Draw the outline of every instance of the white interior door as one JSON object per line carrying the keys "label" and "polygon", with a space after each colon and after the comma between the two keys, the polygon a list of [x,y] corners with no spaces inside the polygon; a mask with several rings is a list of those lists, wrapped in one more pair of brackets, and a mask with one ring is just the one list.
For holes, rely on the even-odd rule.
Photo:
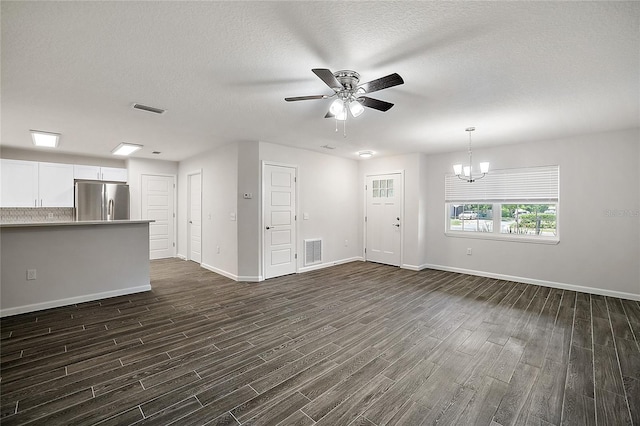
{"label": "white interior door", "polygon": [[266,279],[296,272],[296,228],[295,224],[296,216],[296,192],[295,188],[296,180],[296,168],[290,167],[265,164],[263,169],[264,195],[263,199],[264,207],[264,266]]}
{"label": "white interior door", "polygon": [[141,212],[142,219],[147,219],[156,221],[149,224],[150,252],[150,259],[158,259],[171,257],[175,257],[175,229],[174,225],[175,211],[174,206],[175,176],[142,175],[141,180],[142,189]]}
{"label": "white interior door", "polygon": [[201,236],[202,232],[202,181],[200,173],[189,174],[188,185],[189,189],[188,214],[188,259],[198,263],[202,263],[202,240]]}
{"label": "white interior door", "polygon": [[367,176],[366,187],[366,260],[400,267],[401,258],[402,212],[402,199],[403,195],[402,182],[402,174],[396,173],[371,176]]}

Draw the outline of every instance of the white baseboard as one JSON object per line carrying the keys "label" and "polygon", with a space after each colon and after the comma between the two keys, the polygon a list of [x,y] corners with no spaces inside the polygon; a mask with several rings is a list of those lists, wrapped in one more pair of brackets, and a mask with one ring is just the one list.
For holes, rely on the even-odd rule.
{"label": "white baseboard", "polygon": [[[405,269],[415,271],[421,271],[421,270],[429,268],[429,265],[424,264],[419,266],[406,264],[402,264],[400,267],[403,269]],[[435,268],[430,268],[433,269],[437,269]]]}
{"label": "white baseboard", "polygon": [[302,273],[334,266],[351,262],[356,261],[363,261],[365,258],[358,256],[356,257],[348,258],[330,262],[304,267],[298,269],[298,273]]}
{"label": "white baseboard", "polygon": [[581,286],[572,284],[549,281],[523,277],[479,271],[433,264],[426,264],[415,270],[428,269],[432,269],[484,277],[517,282],[528,284],[532,284],[541,286],[586,293],[619,298],[640,301],[640,294],[628,293],[605,289]]}
{"label": "white baseboard", "polygon": [[0,310],[0,317],[10,316],[25,313],[33,312],[58,307],[71,305],[108,298],[125,295],[143,292],[151,290],[151,284],[110,291],[97,293],[50,301],[33,304],[10,308]]}
{"label": "white baseboard", "polygon": [[201,267],[213,272],[231,279],[235,281],[239,281],[239,279],[238,275],[228,272],[205,263],[201,263]]}

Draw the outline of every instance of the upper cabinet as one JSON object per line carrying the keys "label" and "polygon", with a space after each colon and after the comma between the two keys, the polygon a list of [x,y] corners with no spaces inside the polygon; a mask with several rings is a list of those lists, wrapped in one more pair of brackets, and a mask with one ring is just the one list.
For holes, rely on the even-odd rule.
{"label": "upper cabinet", "polygon": [[38,184],[38,162],[4,159],[0,159],[1,181],[0,207],[36,207],[39,205]]}
{"label": "upper cabinet", "polygon": [[38,163],[38,174],[40,207],[74,207],[74,172],[73,165],[56,163],[41,163]]}
{"label": "upper cabinet", "polygon": [[126,168],[121,168],[101,167],[101,180],[106,181],[127,182],[128,174]]}
{"label": "upper cabinet", "polygon": [[68,164],[50,163],[41,163],[28,161],[1,159],[1,191],[0,207],[74,207],[73,195],[74,175],[73,166]]}
{"label": "upper cabinet", "polygon": [[87,180],[100,180],[100,166],[77,165],[73,165],[74,175],[74,179]]}
{"label": "upper cabinet", "polygon": [[84,180],[97,180],[121,182],[127,182],[127,168],[118,168],[94,166],[82,165],[74,165],[74,178]]}

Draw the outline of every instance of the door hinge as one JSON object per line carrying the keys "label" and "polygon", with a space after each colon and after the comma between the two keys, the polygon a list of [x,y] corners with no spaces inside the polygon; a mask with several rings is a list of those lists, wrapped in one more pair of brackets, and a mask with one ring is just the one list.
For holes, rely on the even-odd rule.
{"label": "door hinge", "polygon": [[364,252],[366,255],[367,250],[365,247]]}
{"label": "door hinge", "polygon": [[368,185],[365,185],[365,189],[366,191],[368,187],[366,186]]}
{"label": "door hinge", "polygon": [[175,246],[175,242],[171,245],[173,245],[174,248]]}
{"label": "door hinge", "polygon": [[297,215],[294,215],[294,221],[297,221]]}
{"label": "door hinge", "polygon": [[365,216],[364,219],[365,222],[367,222],[367,216]]}
{"label": "door hinge", "polygon": [[174,211],[173,216],[174,219],[176,216]]}
{"label": "door hinge", "polygon": [[297,252],[294,256],[295,259],[297,259]]}
{"label": "door hinge", "polygon": [[176,184],[174,182],[173,186],[174,190],[176,188]]}

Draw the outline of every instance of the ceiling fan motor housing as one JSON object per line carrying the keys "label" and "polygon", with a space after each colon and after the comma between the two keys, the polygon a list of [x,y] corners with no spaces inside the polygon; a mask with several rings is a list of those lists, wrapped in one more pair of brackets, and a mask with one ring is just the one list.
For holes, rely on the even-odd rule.
{"label": "ceiling fan motor housing", "polygon": [[342,85],[346,90],[355,90],[357,87],[360,77],[360,76],[357,72],[349,70],[334,71],[334,75],[336,78]]}

